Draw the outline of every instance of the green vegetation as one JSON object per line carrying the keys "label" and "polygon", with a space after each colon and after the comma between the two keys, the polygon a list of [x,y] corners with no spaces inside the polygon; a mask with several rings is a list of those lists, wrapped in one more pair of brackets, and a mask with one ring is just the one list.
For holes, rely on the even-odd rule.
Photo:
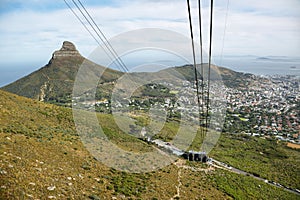
{"label": "green vegetation", "polygon": [[249,199],[299,199],[299,196],[291,193],[287,193],[280,189],[274,186],[270,186],[269,184],[259,181],[248,176],[241,176],[237,174],[229,172],[223,170],[217,172],[209,177],[215,184],[215,185],[219,190],[223,191],[227,194],[235,199]]}
{"label": "green vegetation", "polygon": [[300,188],[300,150],[288,148],[285,143],[272,139],[265,139],[243,135],[237,135],[223,134],[219,140],[218,143],[214,149],[210,154],[213,158],[224,162],[237,168],[281,184],[294,188]]}
{"label": "green vegetation", "polygon": [[158,84],[146,84],[146,85],[142,87],[141,91],[143,96],[150,97],[159,97],[163,98],[168,97],[173,97],[174,95],[170,93],[170,89],[162,85]]}

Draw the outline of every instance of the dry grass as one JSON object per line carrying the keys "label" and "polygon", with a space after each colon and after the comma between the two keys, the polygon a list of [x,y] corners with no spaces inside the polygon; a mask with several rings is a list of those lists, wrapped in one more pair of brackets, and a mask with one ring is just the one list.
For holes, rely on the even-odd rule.
{"label": "dry grass", "polygon": [[[64,199],[82,199],[93,198],[110,199],[114,197],[121,199],[169,199],[174,196],[176,192],[175,183],[177,179],[177,167],[173,165],[168,166],[162,169],[152,173],[138,174],[133,174],[121,172],[111,169],[94,159],[82,144],[79,137],[76,133],[72,119],[72,114],[70,109],[55,106],[42,103],[0,91],[0,102],[1,110],[0,133],[0,199],[45,199],[49,198]],[[111,116],[102,114],[99,118],[101,124],[106,124],[105,128],[111,132],[110,138],[118,145],[123,145],[124,149],[144,148],[149,149],[149,147],[142,147],[140,142],[120,133],[111,122]],[[182,196],[182,199],[192,199],[197,197],[198,192],[190,196]],[[216,198],[223,196],[223,192],[220,191],[212,195]]]}
{"label": "dry grass", "polygon": [[[138,174],[132,174],[116,171],[105,166],[96,160],[85,150],[80,141],[59,143],[54,141],[39,141],[38,139],[18,134],[0,133],[0,145],[1,143],[0,156],[1,160],[0,165],[1,174],[0,189],[1,193],[0,198],[5,199],[47,199],[53,196],[59,199],[86,199],[94,195],[102,199],[110,199],[115,196],[119,199],[169,199],[176,194],[176,187],[179,169],[174,165],[170,165],[162,169],[152,173]],[[196,199],[199,197],[209,199],[224,199],[227,195],[213,187],[211,183],[205,181],[207,178],[205,172],[191,172],[187,169],[183,169],[182,176],[181,199]],[[49,190],[51,186],[55,186],[54,191]]]}

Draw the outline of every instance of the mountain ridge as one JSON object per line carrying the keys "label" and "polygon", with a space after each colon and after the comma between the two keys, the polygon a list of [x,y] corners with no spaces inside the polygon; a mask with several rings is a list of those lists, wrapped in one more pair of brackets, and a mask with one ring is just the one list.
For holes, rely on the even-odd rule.
{"label": "mountain ridge", "polygon": [[[73,86],[75,79],[77,73],[82,63],[85,62],[90,64],[95,65],[95,64],[83,57],[76,49],[75,45],[71,42],[65,41],[62,46],[60,50],[54,51],[51,58],[48,63],[43,67],[22,78],[19,79],[14,82],[2,87],[3,90],[26,97],[34,99],[41,101],[50,102],[55,101],[58,103],[65,103],[66,99],[69,99],[72,93]],[[98,68],[102,68],[105,72],[102,76],[104,81],[108,80],[110,81],[116,79],[115,77],[122,73],[112,69],[108,69],[102,66],[97,65]]]}
{"label": "mountain ridge", "polygon": [[[96,99],[109,98],[112,91],[116,80],[124,74],[124,72],[111,69],[94,63],[83,57],[76,48],[74,44],[68,41],[64,41],[61,48],[53,52],[51,60],[45,66],[18,80],[3,87],[2,89],[9,92],[41,101],[67,106],[71,106],[71,101],[73,88],[76,76],[79,69],[82,64],[93,66],[93,69],[97,68],[104,72],[102,73],[100,78],[99,70],[91,70],[87,75],[94,76],[99,79],[99,82],[96,94]],[[256,77],[253,75],[234,71],[226,68],[213,65],[211,79],[218,79],[218,76],[222,78],[224,84],[228,87],[239,87],[244,88],[251,84],[251,80]],[[170,74],[175,77],[179,75],[181,79],[183,78],[191,83],[194,82],[194,70],[193,65],[186,65],[182,66],[172,67],[155,72],[132,72],[142,78],[148,76],[156,77],[163,73]],[[207,73],[207,64],[203,64],[204,68]],[[197,65],[199,72],[202,65]],[[201,77],[200,72],[198,77]]]}

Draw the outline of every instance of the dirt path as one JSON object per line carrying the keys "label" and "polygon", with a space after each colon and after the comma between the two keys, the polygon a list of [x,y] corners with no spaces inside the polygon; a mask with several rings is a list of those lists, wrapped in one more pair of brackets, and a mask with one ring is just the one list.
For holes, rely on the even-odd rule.
{"label": "dirt path", "polygon": [[176,187],[176,191],[177,191],[175,195],[170,199],[172,200],[181,198],[180,197],[180,188],[182,184],[181,179],[181,168],[179,168],[178,171],[178,178],[177,179],[178,185],[174,186]]}
{"label": "dirt path", "polygon": [[186,165],[186,161],[182,159],[180,159],[173,163],[178,169],[178,175],[177,179],[178,185],[174,186],[176,187],[176,194],[169,200],[179,199],[180,197],[180,188],[182,184],[181,179],[182,176],[181,175],[182,169],[187,169],[196,172],[202,171],[206,173],[208,173],[210,171],[214,170],[214,168],[215,167],[211,166],[208,168],[199,168],[188,166]]}
{"label": "dirt path", "polygon": [[287,143],[287,146],[291,148],[300,149],[300,145],[298,144],[291,143]]}

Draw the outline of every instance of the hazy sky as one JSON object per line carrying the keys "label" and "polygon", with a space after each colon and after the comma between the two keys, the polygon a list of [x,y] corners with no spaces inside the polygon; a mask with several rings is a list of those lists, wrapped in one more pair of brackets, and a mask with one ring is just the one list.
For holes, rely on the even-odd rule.
{"label": "hazy sky", "polygon": [[[4,78],[11,76],[22,76],[25,72],[29,73],[47,63],[53,51],[59,49],[64,40],[69,40],[76,44],[78,50],[86,57],[97,47],[96,43],[67,7],[63,0],[0,0],[0,36],[1,40],[0,53],[0,64],[1,80],[0,85],[4,83]],[[215,0],[213,52],[214,56],[220,55],[223,50],[223,57],[231,55],[237,56],[244,55],[269,56],[300,56],[300,0],[229,0],[228,18],[223,48],[223,42],[225,23],[225,18],[227,11],[227,0]],[[189,37],[189,30],[187,14],[186,0],[81,0],[105,34],[108,39],[128,31],[141,28],[160,28],[175,31]],[[203,0],[204,28],[208,29],[208,0]],[[196,0],[191,0],[194,26],[197,27]],[[207,46],[208,31],[204,31],[204,46]],[[67,0],[71,5],[73,1]],[[194,33],[197,37],[197,29]]]}

